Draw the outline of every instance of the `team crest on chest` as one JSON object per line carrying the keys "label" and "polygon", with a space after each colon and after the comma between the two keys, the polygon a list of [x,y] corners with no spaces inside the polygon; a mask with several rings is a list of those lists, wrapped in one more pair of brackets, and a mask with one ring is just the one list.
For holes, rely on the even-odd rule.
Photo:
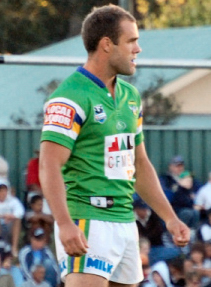
{"label": "team crest on chest", "polygon": [[96,121],[100,123],[104,123],[106,121],[107,117],[107,116],[103,108],[103,105],[101,104],[94,106],[94,117]]}
{"label": "team crest on chest", "polygon": [[122,121],[118,121],[116,125],[117,130],[123,130],[127,127],[126,123]]}
{"label": "team crest on chest", "polygon": [[138,115],[138,109],[137,105],[135,101],[130,101],[129,100],[128,105],[130,109],[136,117],[137,113]]}

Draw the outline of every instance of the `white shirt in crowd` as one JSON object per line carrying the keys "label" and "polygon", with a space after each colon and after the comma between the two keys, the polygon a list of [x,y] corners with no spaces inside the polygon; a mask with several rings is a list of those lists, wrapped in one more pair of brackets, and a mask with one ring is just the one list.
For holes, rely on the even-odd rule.
{"label": "white shirt in crowd", "polygon": [[211,181],[208,182],[198,190],[195,200],[195,204],[202,207],[206,210],[210,209],[211,207]]}
{"label": "white shirt in crowd", "polygon": [[8,194],[7,197],[4,202],[0,202],[0,216],[6,214],[12,214],[17,218],[22,219],[24,215],[25,210],[23,205],[19,199],[13,196]]}

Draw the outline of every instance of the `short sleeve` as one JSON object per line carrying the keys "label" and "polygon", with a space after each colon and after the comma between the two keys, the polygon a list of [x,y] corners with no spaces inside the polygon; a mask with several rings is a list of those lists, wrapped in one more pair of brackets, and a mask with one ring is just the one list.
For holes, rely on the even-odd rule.
{"label": "short sleeve", "polygon": [[75,141],[79,135],[81,127],[86,118],[84,110],[74,101],[64,97],[56,97],[49,100],[46,104],[44,108],[44,123],[42,131],[41,142],[46,140],[55,142],[64,146],[70,149],[72,149]]}

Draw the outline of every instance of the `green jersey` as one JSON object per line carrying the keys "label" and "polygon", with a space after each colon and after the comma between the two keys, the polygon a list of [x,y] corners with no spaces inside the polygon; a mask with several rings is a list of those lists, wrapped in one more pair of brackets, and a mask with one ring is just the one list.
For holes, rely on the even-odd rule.
{"label": "green jersey", "polygon": [[135,171],[134,162],[135,146],[140,144],[143,140],[142,123],[142,112],[140,96],[136,88],[119,78],[116,79],[115,94],[114,100],[102,81],[80,66],[77,71],[62,83],[50,97],[45,106],[45,117],[41,141],[52,141],[71,149],[71,156],[62,169],[67,195],[67,202],[71,217],[74,219],[93,219],[117,222],[129,222],[134,221],[134,216],[132,204],[132,194],[134,193],[133,180],[133,176]]}

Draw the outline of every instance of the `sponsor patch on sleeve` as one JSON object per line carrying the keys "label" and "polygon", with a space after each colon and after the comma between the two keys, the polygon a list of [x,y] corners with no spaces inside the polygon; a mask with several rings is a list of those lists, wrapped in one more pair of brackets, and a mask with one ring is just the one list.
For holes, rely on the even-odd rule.
{"label": "sponsor patch on sleeve", "polygon": [[71,129],[73,124],[74,119],[76,112],[76,110],[71,106],[65,103],[57,102],[53,102],[48,105],[46,109],[44,121],[44,125],[52,125],[60,127],[67,129]]}

